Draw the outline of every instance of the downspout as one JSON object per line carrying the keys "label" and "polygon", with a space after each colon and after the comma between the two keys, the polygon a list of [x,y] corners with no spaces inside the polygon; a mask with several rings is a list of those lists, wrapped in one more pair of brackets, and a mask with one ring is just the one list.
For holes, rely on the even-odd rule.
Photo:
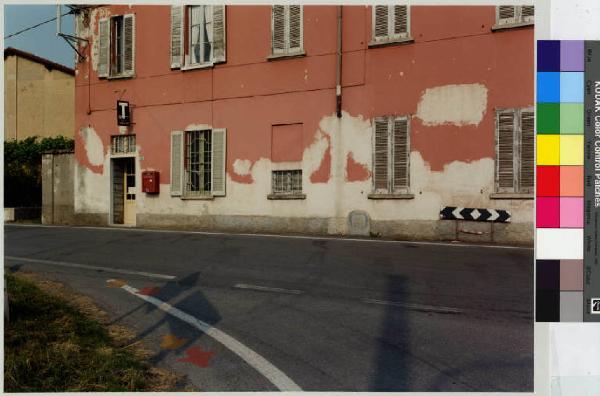
{"label": "downspout", "polygon": [[342,51],[342,5],[339,5],[337,12],[337,53],[336,76],[336,113],[338,118],[342,118],[342,100],[341,85]]}

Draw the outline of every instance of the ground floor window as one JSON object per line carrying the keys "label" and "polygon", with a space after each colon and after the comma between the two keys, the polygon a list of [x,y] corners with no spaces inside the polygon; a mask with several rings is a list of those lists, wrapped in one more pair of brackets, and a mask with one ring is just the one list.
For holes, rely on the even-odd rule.
{"label": "ground floor window", "polygon": [[272,193],[276,195],[295,194],[302,194],[302,170],[277,170],[272,172]]}
{"label": "ground floor window", "polygon": [[202,131],[187,131],[185,136],[186,140],[185,151],[185,194],[188,195],[210,193],[211,189],[211,176],[212,162],[211,139],[211,130],[204,130]]}
{"label": "ground floor window", "polygon": [[376,117],[374,121],[373,150],[373,192],[376,194],[401,194],[409,192],[409,157],[410,153],[409,136],[409,117],[405,116],[385,116],[383,117]]}

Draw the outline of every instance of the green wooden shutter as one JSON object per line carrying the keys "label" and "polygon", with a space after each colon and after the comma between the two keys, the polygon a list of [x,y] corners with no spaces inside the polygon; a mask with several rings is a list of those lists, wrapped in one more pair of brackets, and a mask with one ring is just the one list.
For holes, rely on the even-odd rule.
{"label": "green wooden shutter", "polygon": [[394,8],[394,29],[393,34],[397,37],[405,37],[409,36],[408,32],[409,26],[409,21],[408,6],[404,5],[395,5]]}
{"label": "green wooden shutter", "polygon": [[179,68],[182,66],[184,34],[184,14],[185,6],[175,5],[171,7],[171,45],[170,49],[171,61],[171,68]]}
{"label": "green wooden shutter", "polygon": [[393,193],[407,193],[409,186],[409,126],[407,117],[398,117],[393,122],[393,134],[392,138],[393,162],[392,170],[393,174]]}
{"label": "green wooden shutter", "polygon": [[374,121],[373,154],[373,165],[372,169],[373,173],[373,188],[375,193],[385,193],[389,192],[388,187],[388,160],[389,156],[388,137],[388,119],[385,117],[377,117]]}
{"label": "green wooden shutter", "polygon": [[184,139],[184,132],[180,131],[171,131],[171,167],[170,171],[171,191],[171,196],[181,196],[183,191],[183,182],[182,184],[183,176]]}
{"label": "green wooden shutter", "polygon": [[533,193],[534,181],[534,143],[535,139],[534,128],[534,113],[530,110],[522,110],[520,122],[521,126],[520,162],[520,175],[519,182],[520,192],[525,193]]}
{"label": "green wooden shutter", "polygon": [[272,54],[281,54],[285,53],[286,46],[285,45],[285,30],[286,25],[285,20],[286,20],[285,15],[286,13],[285,6],[281,5],[272,5]]}
{"label": "green wooden shutter", "polygon": [[226,182],[226,129],[212,129],[212,170],[211,175],[212,179],[211,181],[212,195],[217,196],[225,196]]}
{"label": "green wooden shutter", "polygon": [[226,7],[223,5],[212,5],[213,13],[213,21],[212,25],[213,31],[213,62],[217,63],[226,61]]}
{"label": "green wooden shutter", "polygon": [[512,24],[516,22],[516,6],[497,6],[497,20],[498,25]]}
{"label": "green wooden shutter", "polygon": [[388,15],[389,7],[386,5],[375,5],[373,12],[373,37],[375,42],[384,41],[388,39],[389,32],[388,25]]}
{"label": "green wooden shutter", "polygon": [[301,52],[303,45],[303,35],[302,6],[298,5],[288,5],[289,15],[289,52],[292,53]]}
{"label": "green wooden shutter", "polygon": [[513,110],[498,110],[496,114],[496,188],[498,193],[507,192],[514,192],[515,186],[515,163],[514,159],[515,147],[515,115]]}
{"label": "green wooden shutter", "polygon": [[135,18],[134,14],[128,14],[123,16],[124,36],[124,51],[123,55],[124,65],[124,75],[134,75],[135,59]]}

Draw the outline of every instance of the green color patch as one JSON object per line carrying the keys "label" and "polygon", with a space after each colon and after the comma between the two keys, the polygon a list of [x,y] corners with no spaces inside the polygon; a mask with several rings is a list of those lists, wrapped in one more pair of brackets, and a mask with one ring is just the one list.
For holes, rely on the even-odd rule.
{"label": "green color patch", "polygon": [[72,392],[143,391],[148,382],[150,366],[140,361],[128,350],[114,345],[106,330],[100,323],[90,319],[63,300],[43,292],[33,283],[7,273],[6,286],[9,298],[10,321],[5,322],[4,347],[4,392]]}
{"label": "green color patch", "polygon": [[583,134],[584,128],[584,111],[582,103],[560,103],[560,134]]}
{"label": "green color patch", "polygon": [[561,118],[560,103],[538,103],[536,110],[537,134],[559,134],[561,129],[560,118]]}

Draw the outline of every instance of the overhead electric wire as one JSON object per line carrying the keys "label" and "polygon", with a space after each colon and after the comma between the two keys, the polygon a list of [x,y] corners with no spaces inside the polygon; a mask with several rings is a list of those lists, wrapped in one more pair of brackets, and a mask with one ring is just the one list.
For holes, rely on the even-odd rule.
{"label": "overhead electric wire", "polygon": [[[20,34],[38,27],[49,22],[51,22],[57,19],[57,17],[53,17],[53,18],[47,20],[19,31],[4,37],[5,40]],[[72,10],[68,12],[61,15],[61,17],[67,15],[72,14]]]}

